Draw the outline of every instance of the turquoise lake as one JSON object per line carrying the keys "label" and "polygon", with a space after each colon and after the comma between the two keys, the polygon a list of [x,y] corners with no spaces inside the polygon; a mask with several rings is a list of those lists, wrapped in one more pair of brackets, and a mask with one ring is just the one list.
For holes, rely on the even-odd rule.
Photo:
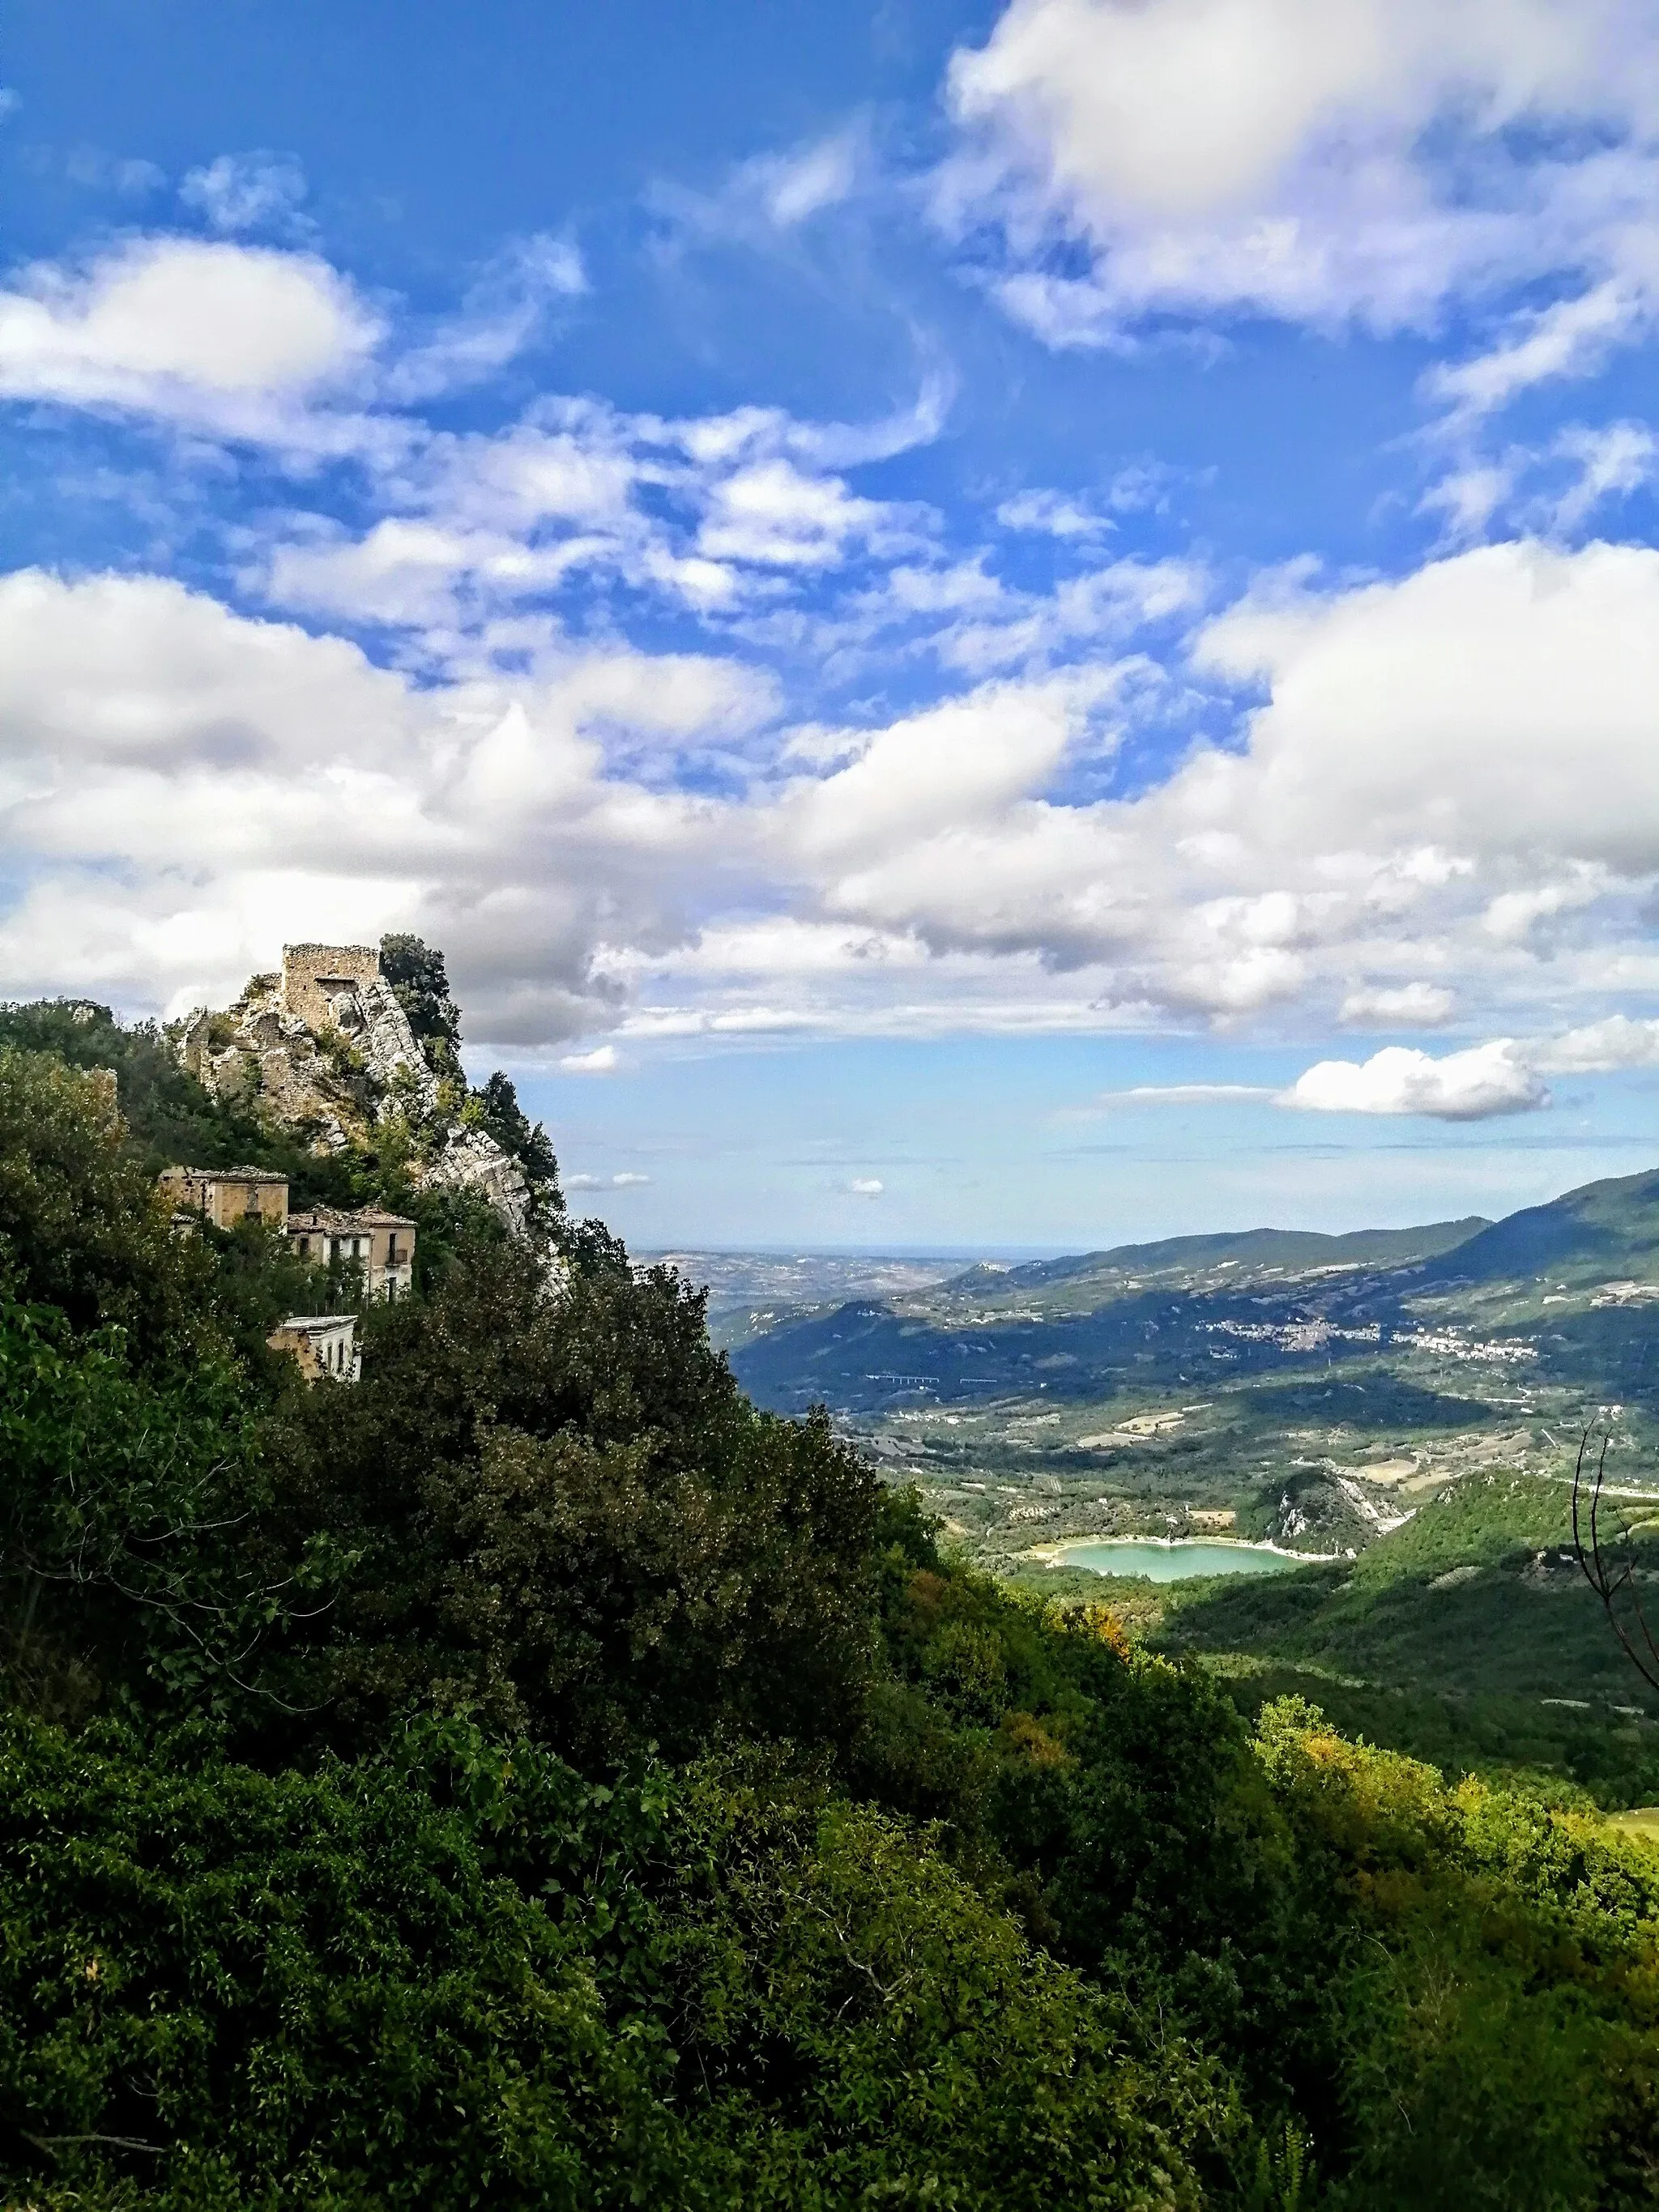
{"label": "turquoise lake", "polygon": [[1301,1563],[1267,1548],[1242,1543],[1222,1543],[1180,1539],[1167,1544],[1124,1539],[1066,1547],[1062,1563],[1104,1575],[1139,1576],[1161,1583],[1202,1576],[1271,1573],[1291,1569]]}

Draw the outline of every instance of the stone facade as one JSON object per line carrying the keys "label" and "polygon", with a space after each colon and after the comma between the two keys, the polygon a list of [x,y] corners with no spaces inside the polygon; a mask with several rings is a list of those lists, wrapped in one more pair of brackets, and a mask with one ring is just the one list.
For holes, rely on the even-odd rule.
{"label": "stone facade", "polygon": [[348,1212],[323,1208],[289,1215],[287,1228],[289,1243],[295,1255],[314,1265],[355,1263],[362,1268],[365,1290],[369,1297],[395,1298],[412,1288],[412,1266],[418,1225],[412,1220],[377,1208],[367,1207]]}
{"label": "stone facade", "polygon": [[352,1383],[361,1378],[362,1355],[355,1341],[356,1316],[289,1316],[265,1340],[271,1349],[289,1353],[296,1359],[308,1384],[325,1377]]}
{"label": "stone facade", "polygon": [[380,979],[380,956],[374,946],[305,944],[283,946],[279,987],[283,1010],[314,1031],[338,1025],[337,1003],[349,999]]}
{"label": "stone facade", "polygon": [[176,1216],[198,1216],[225,1231],[250,1220],[283,1231],[289,1222],[287,1177],[253,1166],[216,1170],[176,1166],[165,1170],[158,1179],[162,1193],[170,1199]]}

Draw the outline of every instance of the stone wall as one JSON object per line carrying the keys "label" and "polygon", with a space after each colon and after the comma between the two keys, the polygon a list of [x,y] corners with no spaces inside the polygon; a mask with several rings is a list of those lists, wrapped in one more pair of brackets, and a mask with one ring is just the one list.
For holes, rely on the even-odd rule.
{"label": "stone wall", "polygon": [[379,951],[375,946],[301,944],[283,946],[281,995],[283,1010],[314,1031],[338,1026],[335,1000],[361,992],[380,978]]}

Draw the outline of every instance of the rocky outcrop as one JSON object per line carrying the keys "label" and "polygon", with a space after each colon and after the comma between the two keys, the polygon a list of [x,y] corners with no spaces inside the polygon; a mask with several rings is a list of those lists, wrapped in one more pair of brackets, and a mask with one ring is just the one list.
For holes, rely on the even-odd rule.
{"label": "rocky outcrop", "polygon": [[531,1193],[520,1165],[489,1133],[477,1127],[455,1131],[441,1155],[427,1169],[424,1179],[429,1184],[472,1194],[487,1200],[518,1233],[524,1233],[529,1227]]}
{"label": "rocky outcrop", "polygon": [[460,1098],[452,1105],[413,1034],[406,1013],[366,947],[287,946],[282,973],[257,975],[228,1009],[198,1009],[173,1031],[179,1059],[211,1095],[299,1135],[317,1152],[331,1153],[373,1142],[379,1126],[397,1119],[407,1123],[416,1145],[409,1169],[416,1182],[471,1193],[487,1200],[518,1233],[530,1225],[532,1194],[519,1164],[487,1130],[464,1125]]}

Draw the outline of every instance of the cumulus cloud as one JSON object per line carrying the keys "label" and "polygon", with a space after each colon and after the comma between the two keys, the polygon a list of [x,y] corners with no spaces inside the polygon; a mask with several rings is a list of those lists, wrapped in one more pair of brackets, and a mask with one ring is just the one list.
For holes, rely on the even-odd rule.
{"label": "cumulus cloud", "polygon": [[871,1176],[853,1177],[846,1186],[850,1194],[868,1199],[877,1198],[883,1194],[885,1186],[880,1179]]}
{"label": "cumulus cloud", "polygon": [[1331,1059],[1311,1066],[1281,1097],[1282,1104],[1307,1110],[1391,1115],[1419,1115],[1448,1121],[1471,1121],[1535,1109],[1548,1103],[1547,1089],[1512,1040],[1502,1039],[1437,1058],[1411,1048],[1387,1047],[1363,1063]]}
{"label": "cumulus cloud", "polygon": [[[1450,9],[1427,0],[1012,0],[984,46],[954,55],[946,87],[961,144],[936,181],[936,210],[945,226],[964,234],[988,222],[1000,233],[1005,254],[989,277],[1009,308],[1054,344],[1117,343],[1148,314],[1262,313],[1330,327],[1353,319],[1377,329],[1431,327],[1448,299],[1487,297],[1539,276],[1558,278],[1568,295],[1447,378],[1447,404],[1488,409],[1539,377],[1567,374],[1652,312],[1656,275],[1644,234],[1659,196],[1659,25],[1650,0],[1468,0]],[[1057,272],[1057,245],[1086,264]]]}
{"label": "cumulus cloud", "polygon": [[615,1072],[618,1065],[618,1056],[615,1048],[609,1045],[602,1045],[586,1053],[564,1055],[557,1065],[566,1073],[586,1075],[605,1075]]}
{"label": "cumulus cloud", "polygon": [[[1395,579],[1329,580],[1300,562],[1218,607],[1218,579],[1189,560],[1102,559],[1091,527],[1111,506],[1029,492],[1006,504],[1005,526],[1044,530],[1060,575],[1041,592],[1011,585],[989,547],[956,547],[929,509],[874,496],[859,471],[938,434],[949,395],[937,386],[873,422],[805,422],[769,407],[676,420],[549,397],[495,431],[445,432],[398,410],[389,380],[420,353],[314,256],[203,239],[131,240],[80,268],[31,271],[0,299],[0,391],[93,408],[144,407],[205,437],[239,422],[318,439],[333,422],[371,489],[361,525],[296,510],[247,532],[242,585],[288,619],[256,620],[153,576],[0,579],[0,830],[22,895],[0,948],[38,979],[43,945],[76,987],[208,995],[270,959],[299,900],[317,933],[417,925],[447,945],[491,1042],[781,1032],[805,1025],[936,1032],[1259,1020],[1277,1007],[1339,1006],[1343,1022],[1411,1030],[1449,1018],[1542,1029],[1522,1010],[1579,988],[1589,1026],[1659,976],[1636,917],[1659,867],[1659,550],[1528,539],[1449,553]],[[867,665],[896,639],[908,666],[897,704],[872,680],[858,710],[790,722],[767,653]],[[1613,496],[1652,465],[1650,434],[1628,424],[1558,442],[1595,496]],[[627,592],[670,604],[702,650],[640,652],[617,635]],[[531,289],[568,298],[581,270],[547,245]],[[327,629],[362,624],[396,632],[384,667]],[[1515,1049],[1529,1081],[1575,1064]],[[601,1042],[568,1057],[605,1073],[615,1048]],[[1173,765],[1146,772],[1149,732]],[[924,651],[944,678],[910,684]]]}
{"label": "cumulus cloud", "polygon": [[[647,653],[532,627],[510,672],[481,660],[422,678],[376,665],[343,640],[245,617],[157,578],[13,576],[0,582],[0,819],[10,866],[32,886],[5,925],[0,954],[15,978],[173,1000],[212,996],[270,960],[297,909],[318,935],[416,926],[450,948],[480,1042],[544,1047],[569,1037],[776,1035],[803,1025],[910,1034],[1257,1020],[1278,1006],[1339,1004],[1347,1023],[1413,1030],[1492,998],[1516,1009],[1578,984],[1590,1024],[1620,989],[1659,990],[1633,896],[1659,871],[1659,781],[1650,703],[1659,691],[1659,553],[1538,546],[1479,549],[1394,582],[1320,588],[1306,573],[1272,580],[1198,630],[1195,670],[1257,696],[1229,745],[1194,749],[1175,771],[1125,796],[1098,795],[1127,729],[1162,696],[1140,653],[1093,638],[1075,664],[971,682],[915,710],[794,730],[779,720],[779,691],[738,653]],[[486,517],[579,507],[583,533],[623,528],[637,455],[614,478],[550,425],[524,447],[470,458],[461,476],[476,560]],[[425,544],[386,530],[367,544],[406,614]],[[1522,1090],[1555,1066],[1539,1049],[1498,1071]],[[616,1061],[602,1040],[568,1055],[596,1073]],[[746,465],[743,436],[712,440],[722,466]],[[1412,1095],[1450,1097],[1438,1076]]]}
{"label": "cumulus cloud", "polygon": [[1322,848],[1435,846],[1455,852],[1564,854],[1639,870],[1659,866],[1659,753],[1652,745],[1651,699],[1659,694],[1659,550],[1595,544],[1576,553],[1515,543],[1474,550],[1395,580],[1325,594],[1265,592],[1242,602],[1207,627],[1198,650],[1202,664],[1236,678],[1261,678],[1273,696],[1252,719],[1249,762],[1210,763],[1216,798],[1273,810],[1284,835]]}
{"label": "cumulus cloud", "polygon": [[775,409],[685,420],[626,415],[594,400],[547,398],[499,433],[431,436],[386,488],[389,512],[360,536],[310,520],[276,534],[246,567],[247,580],[278,605],[417,629],[474,632],[495,614],[580,576],[623,581],[704,616],[769,603],[830,570],[926,548],[935,521],[927,509],[860,496],[841,471],[934,434],[939,416],[926,391],[914,410],[868,425],[805,424]]}
{"label": "cumulus cloud", "polygon": [[1534,1049],[1534,1064],[1547,1072],[1570,1073],[1601,1073],[1659,1065],[1659,1021],[1617,1015],[1559,1034]]}
{"label": "cumulus cloud", "polygon": [[1407,1048],[1387,1048],[1364,1063],[1327,1060],[1308,1069],[1276,1102],[1307,1110],[1426,1115],[1446,1120],[1476,1120],[1539,1109],[1550,1103],[1545,1075],[1600,1073],[1659,1066],[1659,1021],[1615,1015],[1557,1035],[1532,1040],[1503,1038],[1437,1057]]}
{"label": "cumulus cloud", "polygon": [[130,240],[77,269],[42,263],[23,270],[0,295],[0,396],[142,415],[234,438],[349,450],[360,441],[359,425],[320,418],[305,403],[360,374],[383,332],[380,323],[345,279],[317,256],[220,241],[166,237]]}

